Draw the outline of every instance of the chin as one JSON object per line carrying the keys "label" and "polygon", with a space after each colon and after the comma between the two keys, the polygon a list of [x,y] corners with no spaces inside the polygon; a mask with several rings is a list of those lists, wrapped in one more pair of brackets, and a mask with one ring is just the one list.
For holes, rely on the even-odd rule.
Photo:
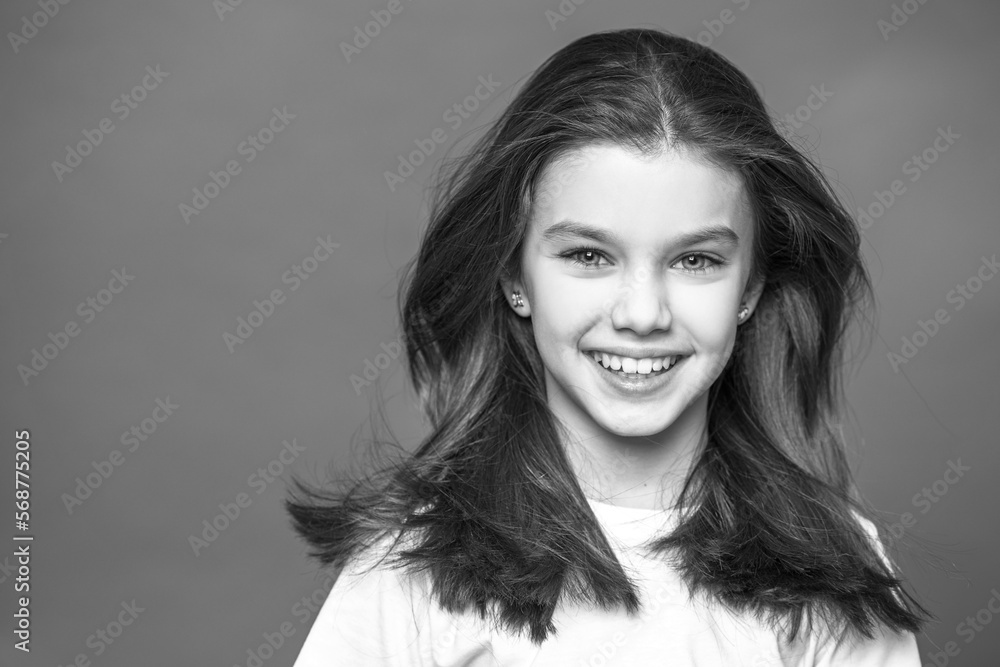
{"label": "chin", "polygon": [[679,415],[667,415],[662,413],[651,419],[648,413],[610,415],[608,414],[592,415],[592,419],[601,427],[608,432],[618,436],[627,437],[647,437],[654,436],[668,429],[676,420]]}
{"label": "chin", "polygon": [[644,427],[643,425],[629,424],[620,424],[606,425],[602,424],[605,430],[616,436],[639,438],[651,437],[661,432],[666,428],[652,427]]}

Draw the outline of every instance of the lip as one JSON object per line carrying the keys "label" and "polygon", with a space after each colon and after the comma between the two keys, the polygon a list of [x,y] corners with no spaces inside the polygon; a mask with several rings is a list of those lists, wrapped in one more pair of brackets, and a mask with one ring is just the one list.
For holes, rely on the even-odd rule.
{"label": "lip", "polygon": [[686,360],[687,356],[681,356],[668,371],[656,375],[642,376],[635,374],[622,375],[617,372],[610,372],[592,358],[589,353],[583,353],[585,360],[595,367],[594,372],[598,374],[609,387],[621,394],[632,396],[651,394],[656,392],[666,385],[670,383],[678,368]]}
{"label": "lip", "polygon": [[599,347],[597,348],[590,348],[583,350],[585,354],[596,352],[604,353],[621,357],[626,357],[636,359],[650,358],[655,359],[670,356],[685,356],[681,352],[659,349],[648,349],[617,347]]}

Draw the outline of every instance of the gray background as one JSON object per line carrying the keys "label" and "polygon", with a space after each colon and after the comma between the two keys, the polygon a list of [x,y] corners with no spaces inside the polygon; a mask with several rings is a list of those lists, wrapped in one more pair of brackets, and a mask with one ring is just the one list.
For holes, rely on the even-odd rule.
{"label": "gray background", "polygon": [[[948,664],[992,665],[1000,651],[1000,621],[986,626],[967,642],[957,625],[986,606],[998,586],[997,334],[1000,280],[988,281],[960,310],[946,296],[1000,249],[997,224],[996,33],[1000,7],[990,1],[926,2],[896,30],[883,36],[877,24],[894,13],[891,2],[716,1],[712,3],[588,0],[553,27],[546,16],[559,2],[411,1],[348,63],[339,47],[388,3],[244,0],[221,18],[212,2],[75,1],[65,5],[15,53],[8,36],[0,47],[3,123],[0,321],[2,325],[2,539],[13,545],[13,430],[32,430],[32,653],[15,652],[8,620],[0,640],[0,664],[66,665],[82,652],[95,665],[246,665],[248,653],[286,622],[295,632],[265,664],[291,664],[312,621],[294,606],[323,585],[280,507],[290,469],[312,477],[359,462],[375,390],[382,387],[397,436],[410,448],[422,432],[400,361],[377,357],[396,337],[395,298],[398,269],[415,251],[425,216],[424,189],[445,149],[458,150],[508,103],[518,84],[553,52],[581,35],[608,28],[650,25],[695,38],[709,24],[722,32],[701,37],[747,72],[779,118],[808,103],[813,85],[834,93],[791,134],[819,159],[852,211],[869,205],[898,178],[907,188],[865,233],[865,253],[878,288],[879,335],[848,385],[852,411],[846,426],[864,492],[891,519],[909,511],[917,521],[905,531],[931,555],[900,555],[912,582],[941,620],[920,637],[922,661],[953,640],[960,651]],[[382,175],[440,126],[448,140],[393,193]],[[222,337],[276,288],[287,298],[232,354]],[[187,225],[178,210],[233,158],[243,170]],[[72,319],[81,329],[38,375],[23,383],[17,369]],[[107,116],[116,126],[60,183],[51,166]],[[188,541],[242,492],[252,503],[197,557]],[[950,319],[896,373],[886,357],[943,308]],[[489,75],[503,85],[456,130],[441,117]],[[238,152],[240,142],[267,125],[275,106],[296,116],[249,164]],[[125,460],[70,514],[62,499],[117,448]],[[99,657],[86,640],[134,599],[144,610]],[[340,246],[294,292],[281,278],[327,236]],[[136,277],[89,323],[76,308],[123,268]],[[110,106],[157,65],[169,75],[122,121]],[[121,434],[152,416],[158,397],[180,406],[132,453],[120,441]],[[913,183],[903,166],[950,126],[960,137]],[[263,488],[248,479],[294,439],[305,451]],[[40,8],[34,0],[14,0],[0,8],[0,30],[15,33]],[[385,364],[374,384],[356,391],[350,376],[363,377],[367,362]],[[13,579],[1,572],[3,618],[14,612]],[[938,481],[939,502],[916,504],[913,497]],[[970,469],[952,484],[942,481],[950,460]]]}

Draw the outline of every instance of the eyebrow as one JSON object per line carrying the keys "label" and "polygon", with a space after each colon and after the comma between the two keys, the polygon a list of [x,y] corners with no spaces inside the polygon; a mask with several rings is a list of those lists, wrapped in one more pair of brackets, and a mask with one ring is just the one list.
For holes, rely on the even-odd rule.
{"label": "eyebrow", "polygon": [[[579,222],[567,220],[550,225],[542,234],[542,239],[546,241],[555,241],[581,237],[590,239],[602,244],[624,246],[623,238],[613,232],[584,224]],[[729,227],[717,225],[707,227],[676,236],[672,240],[672,244],[683,246],[694,245],[705,242],[719,242],[727,245],[738,246],[740,239],[737,233]]]}

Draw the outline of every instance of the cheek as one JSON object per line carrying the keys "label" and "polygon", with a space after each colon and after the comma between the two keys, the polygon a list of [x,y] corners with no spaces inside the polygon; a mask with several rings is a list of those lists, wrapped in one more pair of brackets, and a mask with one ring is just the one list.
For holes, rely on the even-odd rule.
{"label": "cheek", "polygon": [[721,288],[717,290],[700,290],[696,293],[690,293],[681,298],[675,299],[672,310],[674,320],[683,323],[684,328],[694,339],[697,345],[704,350],[718,351],[727,348],[732,344],[736,328],[736,313],[738,309],[738,299],[730,289]]}
{"label": "cheek", "polygon": [[543,334],[567,335],[583,328],[593,319],[599,306],[592,290],[588,290],[583,281],[571,280],[557,274],[538,275],[531,285],[531,298],[532,320],[535,327],[536,335]]}

